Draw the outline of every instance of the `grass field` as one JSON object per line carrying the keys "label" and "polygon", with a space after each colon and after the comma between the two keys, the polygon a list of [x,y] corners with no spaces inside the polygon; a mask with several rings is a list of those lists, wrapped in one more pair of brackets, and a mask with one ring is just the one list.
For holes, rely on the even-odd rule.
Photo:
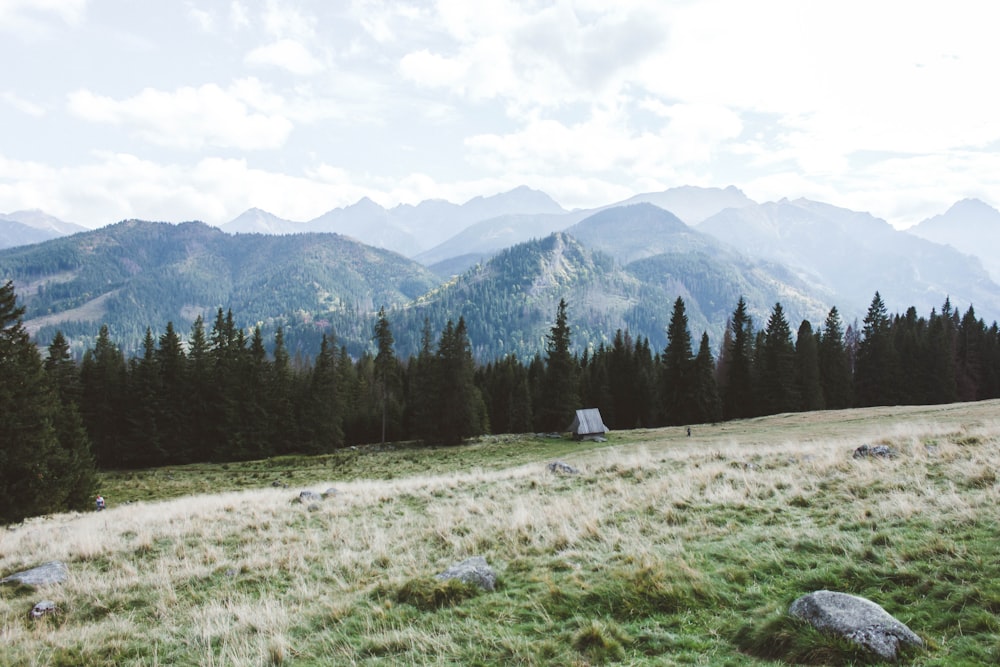
{"label": "grass field", "polygon": [[[107,512],[50,516],[0,530],[0,576],[59,558],[70,566],[69,582],[40,590],[0,585],[0,664],[23,665],[688,665],[865,664],[865,656],[786,617],[787,606],[801,594],[824,588],[861,595],[882,605],[925,639],[928,649],[905,657],[908,665],[978,665],[1000,663],[1000,401],[971,404],[793,414],[694,428],[690,438],[680,429],[616,432],[602,445],[531,437],[490,437],[455,448],[359,448],[327,456],[103,474]],[[482,555],[498,572],[498,589],[489,593],[435,580],[433,575],[472,555]],[[852,459],[856,446],[887,443],[900,453],[892,460]],[[43,597],[57,602],[59,615],[32,622],[27,612]],[[294,502],[301,490],[323,491],[337,489],[315,508]],[[555,459],[579,468],[578,475],[554,475],[545,469]]]}

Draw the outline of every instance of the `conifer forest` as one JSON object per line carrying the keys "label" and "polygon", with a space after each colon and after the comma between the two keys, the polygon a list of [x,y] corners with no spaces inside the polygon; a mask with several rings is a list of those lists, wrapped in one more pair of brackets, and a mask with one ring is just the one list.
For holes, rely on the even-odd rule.
{"label": "conifer forest", "polygon": [[128,469],[201,462],[224,462],[293,454],[321,454],[352,445],[405,441],[457,445],[467,438],[487,434],[565,431],[577,408],[597,407],[611,430],[642,427],[683,426],[788,412],[904,404],[937,404],[1000,397],[1000,330],[978,318],[971,307],[962,315],[947,303],[923,317],[914,308],[891,316],[877,292],[861,325],[846,326],[834,306],[818,329],[805,320],[794,329],[777,302],[765,323],[754,322],[742,297],[734,307],[721,342],[691,335],[683,299],[674,301],[664,349],[652,349],[648,340],[618,329],[612,343],[581,350],[573,346],[570,303],[560,302],[542,352],[524,360],[512,354],[483,363],[474,359],[464,318],[449,322],[438,332],[425,320],[418,353],[403,359],[394,352],[393,311],[380,310],[371,334],[371,351],[353,357],[329,330],[310,359],[287,353],[281,328],[266,342],[259,327],[246,331],[236,326],[233,313],[219,309],[210,324],[199,317],[188,332],[147,330],[141,353],[128,359],[104,327],[80,361],[73,360],[65,337],[57,333],[45,351],[39,351],[24,329],[12,282],[0,289],[0,523],[66,508],[80,508],[89,502],[97,469]]}

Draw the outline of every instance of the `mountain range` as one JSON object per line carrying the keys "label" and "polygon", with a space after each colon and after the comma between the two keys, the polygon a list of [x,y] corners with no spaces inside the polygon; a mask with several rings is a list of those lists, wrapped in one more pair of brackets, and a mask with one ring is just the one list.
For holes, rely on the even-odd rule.
{"label": "mountain range", "polygon": [[6,214],[0,214],[0,249],[14,247],[36,243],[86,230],[86,228],[77,224],[63,221],[39,210],[24,210]]}
{"label": "mountain range", "polygon": [[[0,252],[0,279],[12,277],[27,308],[27,325],[42,343],[58,328],[84,346],[102,321],[108,321],[124,347],[134,349],[148,325],[159,331],[171,320],[182,332],[198,314],[208,318],[217,307],[232,308],[242,326],[285,327],[287,339],[309,354],[325,327],[332,327],[341,342],[357,352],[370,345],[370,315],[382,304],[392,309],[400,352],[414,352],[425,317],[435,327],[463,315],[480,358],[507,352],[530,355],[541,349],[559,298],[568,298],[581,345],[606,341],[620,327],[662,346],[673,300],[684,297],[693,334],[707,331],[717,347],[726,320],[741,295],[746,297],[757,326],[765,325],[772,304],[780,301],[793,328],[804,318],[817,327],[834,304],[847,323],[862,316],[877,289],[892,313],[914,306],[923,316],[949,299],[957,310],[973,306],[988,321],[1000,318],[1000,289],[977,257],[993,244],[972,242],[1000,232],[1000,211],[970,199],[905,233],[870,215],[804,199],[757,204],[735,188],[684,188],[638,195],[620,203],[589,210],[566,211],[543,193],[525,188],[456,205],[435,200],[386,210],[368,199],[300,224],[253,208],[220,229],[197,223],[172,224],[133,221]],[[414,236],[421,240],[404,253],[381,247]],[[435,234],[420,232],[432,220],[438,221]],[[326,225],[340,231],[309,231]]]}

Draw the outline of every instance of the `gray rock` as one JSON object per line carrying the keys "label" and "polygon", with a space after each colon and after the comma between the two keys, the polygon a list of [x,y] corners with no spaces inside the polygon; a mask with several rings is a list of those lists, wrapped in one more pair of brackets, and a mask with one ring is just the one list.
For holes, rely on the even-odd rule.
{"label": "gray rock", "polygon": [[336,488],[331,487],[329,488],[323,492],[322,496],[325,498],[335,496],[337,495],[337,491]]}
{"label": "gray rock", "polygon": [[788,614],[806,621],[817,629],[852,641],[886,660],[896,660],[901,643],[921,647],[924,642],[904,624],[897,620],[879,605],[864,598],[842,593],[821,590],[801,597],[792,603]]}
{"label": "gray rock", "polygon": [[304,504],[312,504],[317,503],[323,499],[321,495],[312,491],[306,490],[300,493],[298,498],[298,502]]}
{"label": "gray rock", "polygon": [[863,444],[854,451],[853,456],[854,459],[865,458],[885,458],[889,459],[896,458],[899,453],[894,449],[886,445],[871,445]]}
{"label": "gray rock", "polygon": [[450,567],[442,573],[435,575],[437,579],[442,580],[457,579],[465,583],[477,586],[486,591],[493,591],[495,587],[496,573],[481,556],[475,556]]}
{"label": "gray rock", "polygon": [[547,468],[550,472],[558,474],[578,474],[578,470],[569,464],[559,461],[553,461],[547,465]]}
{"label": "gray rock", "polygon": [[29,614],[30,618],[36,620],[46,615],[53,615],[57,613],[58,609],[55,603],[49,600],[42,600],[33,607]]}
{"label": "gray rock", "polygon": [[52,561],[31,569],[10,575],[0,580],[0,584],[9,583],[19,583],[30,586],[39,586],[63,583],[68,576],[68,568],[62,561]]}

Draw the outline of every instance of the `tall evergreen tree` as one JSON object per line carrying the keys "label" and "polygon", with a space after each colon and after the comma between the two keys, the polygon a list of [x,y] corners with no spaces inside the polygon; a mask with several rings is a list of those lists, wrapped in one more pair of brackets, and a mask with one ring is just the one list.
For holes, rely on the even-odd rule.
{"label": "tall evergreen tree", "polygon": [[683,299],[679,296],[675,301],[667,333],[668,342],[661,359],[663,370],[661,384],[661,396],[665,424],[676,425],[694,422],[696,409],[693,392],[694,357],[691,338],[688,328],[688,320]]}
{"label": "tall evergreen tree", "polygon": [[437,392],[438,406],[437,437],[444,444],[452,445],[460,443],[463,439],[484,433],[487,429],[485,404],[474,380],[474,362],[464,320],[461,316],[456,326],[449,320],[440,340],[437,356]]}
{"label": "tall evergreen tree", "polygon": [[97,482],[94,459],[91,450],[91,444],[79,412],[78,404],[81,390],[78,367],[72,360],[68,344],[61,331],[57,331],[48,349],[48,355],[44,362],[45,371],[58,399],[59,407],[54,419],[57,436],[62,450],[62,456],[55,457],[52,461],[56,478],[61,480],[66,494],[65,507],[72,509],[81,509],[89,505]]}
{"label": "tall evergreen tree", "polygon": [[845,345],[844,334],[840,317],[836,307],[831,307],[820,335],[818,352],[819,372],[823,398],[827,409],[842,409],[850,407],[853,402],[852,374],[851,365]]}
{"label": "tall evergreen tree", "polygon": [[958,400],[955,361],[956,333],[953,322],[950,298],[946,298],[939,315],[932,312],[928,325],[928,358],[930,366],[927,370],[928,374],[927,399],[930,404],[950,403]]}
{"label": "tall evergreen tree", "polygon": [[432,349],[432,333],[429,319],[425,317],[422,329],[421,347],[417,356],[409,360],[407,371],[408,375],[407,390],[407,427],[411,437],[427,442],[434,438],[437,428],[436,395],[436,378],[438,374],[435,355]]}
{"label": "tall evergreen tree", "polygon": [[85,427],[90,437],[98,468],[121,468],[127,463],[125,406],[127,372],[124,357],[119,349],[111,340],[108,326],[103,324],[93,347],[85,352],[81,368],[82,397],[80,407]]}
{"label": "tall evergreen tree", "polygon": [[567,314],[567,304],[562,298],[557,309],[556,320],[547,337],[546,354],[546,367],[543,385],[543,396],[539,415],[541,428],[546,431],[556,432],[561,431],[570,423],[579,403],[577,363],[570,351],[571,340]]}
{"label": "tall evergreen tree", "polygon": [[892,337],[891,322],[886,308],[880,294],[876,292],[863,323],[862,338],[859,344],[855,375],[855,390],[859,406],[894,405],[897,399],[897,359]]}
{"label": "tall evergreen tree", "polygon": [[798,393],[800,401],[798,409],[802,411],[811,411],[824,409],[825,405],[820,379],[818,342],[818,338],[813,332],[811,324],[808,320],[803,320],[797,332],[795,348],[795,369]]}
{"label": "tall evergreen tree", "polygon": [[795,350],[791,335],[790,328],[780,303],[775,303],[762,338],[762,345],[758,346],[758,379],[760,388],[759,397],[760,413],[765,414],[774,414],[799,410],[799,403],[795,367]]}
{"label": "tall evergreen tree", "polygon": [[390,393],[398,383],[395,372],[397,368],[397,362],[393,350],[394,338],[383,306],[379,310],[373,334],[373,339],[376,343],[377,353],[375,359],[375,373],[381,400],[381,443],[385,445],[388,413],[388,406]]}
{"label": "tall evergreen tree", "polygon": [[725,350],[725,362],[727,371],[722,396],[724,417],[728,419],[748,417],[754,415],[754,391],[751,367],[754,351],[754,340],[752,319],[749,314],[745,299],[741,296],[731,319],[731,343]]}
{"label": "tall evergreen tree", "polygon": [[694,360],[693,377],[691,391],[694,409],[689,420],[693,423],[703,423],[716,422],[721,418],[722,410],[710,345],[707,332],[703,332],[698,352]]}
{"label": "tall evergreen tree", "polygon": [[70,502],[78,502],[94,469],[88,457],[86,436],[80,428],[69,428],[70,424],[60,418],[61,406],[59,396],[44,368],[39,352],[30,340],[22,322],[23,308],[17,305],[13,282],[8,281],[0,287],[0,425],[0,523],[16,522],[26,517],[67,508]]}

